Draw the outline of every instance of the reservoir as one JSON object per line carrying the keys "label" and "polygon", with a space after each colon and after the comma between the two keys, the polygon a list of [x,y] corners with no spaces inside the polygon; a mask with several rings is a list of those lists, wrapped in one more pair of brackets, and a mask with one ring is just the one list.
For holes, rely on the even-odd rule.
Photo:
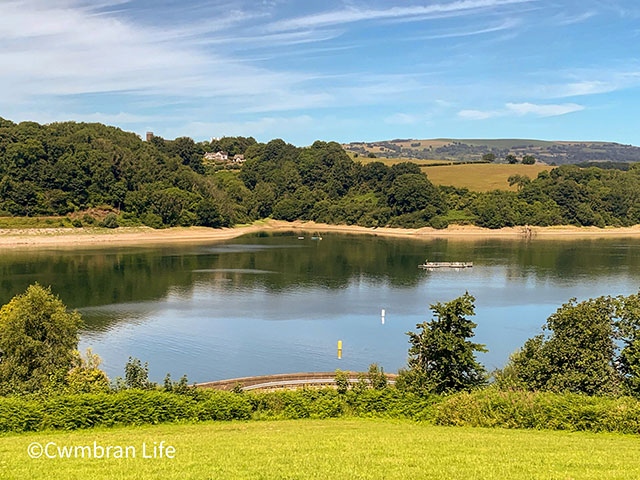
{"label": "reservoir", "polygon": [[[187,373],[190,383],[253,375],[312,371],[363,370],[374,361],[391,373],[406,365],[408,344],[405,333],[430,318],[429,303],[449,301],[467,291],[476,297],[476,342],[485,343],[490,352],[478,355],[489,371],[502,365],[526,339],[539,333],[547,317],[572,297],[580,298],[637,293],[640,287],[640,240],[634,238],[550,240],[452,239],[423,240],[320,232],[323,240],[312,240],[310,233],[255,234],[216,243],[61,249],[6,250],[0,253],[0,304],[4,304],[34,281],[50,287],[69,307],[78,309],[84,318],[79,349],[90,347],[104,359],[103,367],[111,379],[124,375],[123,367],[130,355],[149,362],[150,378],[160,383],[168,371],[175,380]],[[473,262],[473,268],[422,270],[417,267],[427,259],[434,262]],[[337,341],[342,340],[342,360],[337,358]],[[381,309],[385,309],[385,322],[381,323]]]}

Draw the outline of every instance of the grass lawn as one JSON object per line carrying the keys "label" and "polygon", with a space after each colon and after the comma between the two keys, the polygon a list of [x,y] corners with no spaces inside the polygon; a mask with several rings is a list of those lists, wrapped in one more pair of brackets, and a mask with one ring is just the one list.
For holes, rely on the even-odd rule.
{"label": "grass lawn", "polygon": [[551,170],[553,167],[545,165],[499,164],[464,164],[462,165],[455,165],[424,167],[422,171],[426,173],[430,181],[439,185],[451,185],[461,188],[465,187],[475,191],[488,191],[497,189],[506,190],[515,190],[517,187],[510,187],[508,183],[509,176],[516,174],[525,175],[533,179],[537,176],[539,172],[546,170]]}
{"label": "grass lawn", "polygon": [[[617,479],[640,478],[640,437],[622,435],[441,427],[404,421],[351,419],[328,420],[265,421],[172,425],[16,435],[0,437],[0,477],[4,479],[151,479],[225,479],[229,478],[260,479],[462,479]],[[93,445],[94,439],[100,445],[134,445],[137,451],[136,459],[28,458],[27,448],[32,442],[55,442],[58,446]],[[175,458],[140,459],[142,442],[152,445],[163,440],[176,448]]]}

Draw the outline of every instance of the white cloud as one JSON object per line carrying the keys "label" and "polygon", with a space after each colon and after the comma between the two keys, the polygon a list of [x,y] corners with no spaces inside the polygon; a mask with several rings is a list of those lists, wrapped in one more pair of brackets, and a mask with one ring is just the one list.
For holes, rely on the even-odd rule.
{"label": "white cloud", "polygon": [[464,30],[453,32],[446,32],[424,36],[415,37],[409,38],[412,40],[429,40],[453,38],[471,36],[480,35],[490,33],[498,32],[515,28],[522,23],[518,20],[514,19],[510,19],[500,24],[484,28],[472,30]]}
{"label": "white cloud", "polygon": [[524,103],[507,103],[506,106],[508,110],[520,116],[529,114],[533,114],[542,117],[558,116],[579,111],[584,110],[584,106],[573,103],[559,104],[535,104],[526,102]]}
{"label": "white cloud", "polygon": [[191,44],[189,39],[181,40],[175,29],[166,31],[129,22],[112,15],[98,14],[93,8],[71,0],[60,3],[37,0],[28,0],[24,2],[0,2],[0,103],[22,103],[27,99],[46,96],[63,96],[113,92],[171,96],[232,97],[243,96],[248,100],[265,97],[275,91],[285,90],[293,94],[300,83],[314,77],[306,74],[273,71],[247,65],[232,58],[202,50]]}
{"label": "white cloud", "polygon": [[448,14],[457,14],[463,11],[471,11],[514,4],[528,3],[534,0],[460,0],[448,3],[438,3],[420,6],[394,7],[383,9],[366,9],[353,7],[278,21],[271,24],[268,28],[274,31],[281,31],[320,27],[350,23],[369,20],[393,19],[411,17],[422,19],[430,15],[446,16]]}
{"label": "white cloud", "polygon": [[466,110],[462,110],[457,113],[460,118],[471,120],[484,120],[495,117],[501,116],[505,113],[497,111],[485,111],[468,109]]}
{"label": "white cloud", "polygon": [[569,83],[563,86],[558,89],[557,96],[567,97],[572,96],[577,96],[598,94],[611,92],[616,90],[618,87],[616,83],[603,81],[593,81],[585,80],[583,81]]}
{"label": "white cloud", "polygon": [[565,15],[560,15],[555,17],[551,19],[550,23],[556,26],[565,26],[580,23],[585,21],[597,15],[597,12],[591,10],[571,16]]}
{"label": "white cloud", "polygon": [[497,110],[462,110],[457,113],[460,118],[471,120],[484,120],[497,117],[516,116],[534,115],[540,117],[547,117],[558,116],[579,111],[584,110],[584,106],[572,103],[560,104],[537,104],[525,102],[523,103],[507,103],[503,109]]}
{"label": "white cloud", "polygon": [[541,97],[552,98],[560,98],[603,94],[630,88],[637,87],[640,83],[640,71],[632,68],[628,69],[614,68],[610,68],[598,70],[588,69],[566,72],[560,72],[562,76],[567,78],[568,80],[562,83],[548,84],[539,85],[531,89],[531,91]]}

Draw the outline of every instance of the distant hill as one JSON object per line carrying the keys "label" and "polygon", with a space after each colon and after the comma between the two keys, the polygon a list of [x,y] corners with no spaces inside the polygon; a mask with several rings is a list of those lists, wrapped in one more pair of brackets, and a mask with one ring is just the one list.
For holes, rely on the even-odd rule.
{"label": "distant hill", "polygon": [[547,141],[524,139],[456,139],[440,138],[423,140],[413,139],[396,139],[387,141],[365,142],[351,142],[342,146],[349,152],[365,156],[371,153],[382,157],[458,161],[478,161],[485,154],[494,153],[500,162],[509,153],[521,158],[525,155],[531,155],[541,162],[558,165],[591,162],[620,162],[627,163],[640,161],[640,147],[610,142],[585,142]]}

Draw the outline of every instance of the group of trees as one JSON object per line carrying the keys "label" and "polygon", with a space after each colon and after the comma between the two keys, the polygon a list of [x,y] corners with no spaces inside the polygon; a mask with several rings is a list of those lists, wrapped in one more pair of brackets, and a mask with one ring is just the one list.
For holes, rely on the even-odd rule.
{"label": "group of trees", "polygon": [[[493,153],[485,153],[481,158],[483,162],[491,163],[496,161],[499,158]],[[531,155],[523,155],[521,161],[522,164],[528,165],[532,165],[536,163],[536,158]],[[509,164],[515,164],[520,163],[516,155],[510,153],[505,156],[504,160]]]}
{"label": "group of trees", "polygon": [[[287,220],[298,219],[369,226],[446,227],[451,219],[490,228],[520,225],[628,225],[640,223],[640,168],[635,164],[627,171],[565,166],[541,173],[534,179],[522,176],[510,179],[519,190],[482,192],[433,185],[418,165],[407,162],[388,166],[380,162],[362,163],[352,160],[337,142],[316,142],[309,147],[299,148],[279,140],[259,144],[251,137],[229,137],[209,142],[197,142],[183,136],[171,141],[156,137],[145,143],[134,134],[98,124],[64,123],[41,125],[31,122],[16,124],[0,118],[0,216],[62,215],[102,208],[115,213],[106,226],[145,224],[153,227],[201,225],[219,227],[270,217]],[[243,153],[246,161],[240,170],[208,172],[202,162],[204,152],[223,150],[231,154]],[[79,226],[86,222],[81,216],[73,222]],[[534,157],[524,157],[523,163],[535,162]]]}
{"label": "group of trees", "polygon": [[640,294],[624,297],[602,297],[581,302],[572,299],[549,317],[544,327],[545,333],[529,339],[520,350],[513,354],[508,364],[497,376],[498,384],[502,387],[520,388],[530,390],[563,391],[593,395],[627,395],[640,396]]}
{"label": "group of trees", "polygon": [[[640,396],[640,294],[627,296],[601,297],[580,302],[572,299],[549,317],[544,327],[544,333],[527,340],[523,347],[514,353],[505,367],[492,374],[497,388],[536,391],[567,392],[601,396]],[[410,344],[408,370],[401,372],[397,385],[401,388],[416,391],[435,393],[447,393],[478,388],[488,383],[490,377],[475,356],[475,352],[486,352],[485,346],[471,341],[476,324],[467,317],[474,315],[474,297],[466,294],[445,304],[438,303],[431,306],[435,319],[417,325],[419,332],[408,332]]]}
{"label": "group of trees", "polygon": [[205,175],[202,160],[204,152],[219,148],[240,152],[255,140],[242,138],[222,139],[214,144],[207,142],[196,143],[186,136],[169,142],[157,136],[144,143],[137,135],[99,124],[61,123],[42,125],[32,122],[14,123],[0,118],[0,215],[27,216],[50,215],[64,215],[71,212],[103,207],[122,212],[121,222],[144,223],[154,227],[166,225],[194,225],[223,226],[233,223],[233,213],[225,192],[217,187],[213,179]]}
{"label": "group of trees", "polygon": [[581,169],[575,166],[561,166],[548,172],[544,171],[532,180],[522,176],[512,176],[509,181],[518,186],[517,192],[499,191],[480,193],[456,190],[448,196],[449,205],[467,211],[474,216],[474,224],[491,228],[519,225],[538,225],[542,226],[564,224],[604,227],[608,225],[627,226],[640,223],[640,164],[634,164],[627,172],[616,170],[605,170],[597,168]]}

